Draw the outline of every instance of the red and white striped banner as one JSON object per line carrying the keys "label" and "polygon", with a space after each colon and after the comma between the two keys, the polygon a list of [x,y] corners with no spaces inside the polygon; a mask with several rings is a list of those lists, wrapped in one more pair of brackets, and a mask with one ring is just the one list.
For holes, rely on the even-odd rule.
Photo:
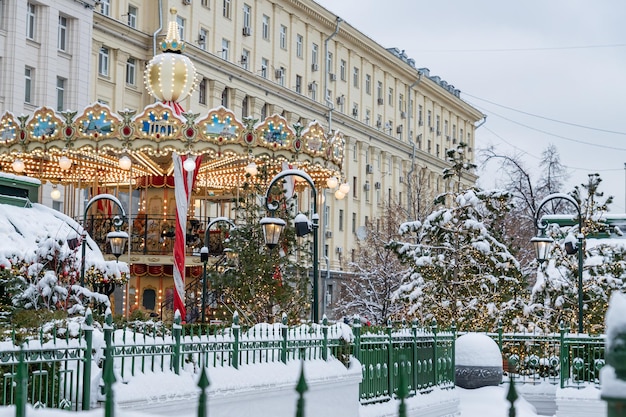
{"label": "red and white striped banner", "polygon": [[[173,277],[176,290],[174,294],[174,311],[179,311],[183,321],[186,321],[185,294],[185,256],[187,215],[194,183],[201,163],[201,156],[181,156],[174,152],[172,154],[174,166],[174,176],[176,208],[176,218],[175,239],[173,252],[174,260]],[[183,165],[186,159],[194,160],[195,157],[195,168],[192,172],[184,170]]]}

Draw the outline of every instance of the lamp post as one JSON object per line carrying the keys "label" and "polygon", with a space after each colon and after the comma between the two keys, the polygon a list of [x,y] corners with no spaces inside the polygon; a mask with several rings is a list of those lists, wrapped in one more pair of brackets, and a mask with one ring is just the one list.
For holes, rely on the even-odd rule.
{"label": "lamp post", "polygon": [[201,322],[204,323],[205,321],[206,299],[207,287],[207,265],[209,254],[209,243],[210,245],[209,232],[210,228],[215,224],[220,222],[224,222],[228,224],[233,228],[235,227],[235,224],[229,219],[225,217],[217,217],[210,221],[207,226],[205,231],[204,238],[204,246],[202,247],[200,252],[201,262],[203,262],[203,272],[202,295],[201,301],[202,305],[201,316]]}
{"label": "lamp post", "polygon": [[[317,192],[313,179],[303,170],[293,169],[289,169],[280,172],[271,180],[266,191],[265,202],[266,209],[271,213],[275,212],[278,208],[278,204],[269,201],[270,191],[275,184],[282,179],[289,176],[296,176],[302,178],[312,187],[313,209],[312,223],[310,225],[305,215],[298,215],[296,218],[296,232],[298,236],[303,236],[311,232],[313,233],[313,291],[312,314],[312,320],[315,324],[319,322],[319,314],[318,263],[318,234],[319,222]],[[260,222],[263,228],[266,245],[271,249],[277,245],[281,233],[286,223],[281,219],[270,217],[265,217]]]}
{"label": "lamp post", "polygon": [[[118,216],[114,216],[113,223],[116,230],[108,233],[107,238],[111,246],[111,250],[117,261],[124,251],[124,247],[128,238],[128,233],[119,230],[126,217],[124,209],[119,200],[114,196],[110,194],[99,194],[90,199],[85,207],[83,221],[83,229],[87,222],[87,214],[91,206],[98,201],[106,199],[111,201],[116,204],[121,212],[122,217]],[[86,232],[83,237],[82,246],[80,285],[84,287],[85,273],[86,239]]]}
{"label": "lamp post", "polygon": [[[565,200],[573,205],[576,209],[578,216],[578,232],[577,236],[578,242],[576,250],[578,253],[578,333],[583,334],[583,283],[583,242],[584,236],[582,232],[582,227],[583,223],[580,206],[576,200],[567,194],[559,193],[554,193],[545,197],[540,204],[536,212],[535,225],[539,234],[530,240],[535,246],[537,259],[540,263],[546,261],[549,257],[549,253],[553,240],[544,233],[547,226],[546,222],[540,219],[540,213],[543,207],[549,202],[553,200]],[[574,248],[566,248],[567,254],[574,254]]]}

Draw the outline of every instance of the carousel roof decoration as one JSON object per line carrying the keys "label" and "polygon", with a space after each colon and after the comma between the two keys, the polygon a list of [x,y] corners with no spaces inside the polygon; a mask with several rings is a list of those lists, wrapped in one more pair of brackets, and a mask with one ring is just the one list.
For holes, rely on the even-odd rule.
{"label": "carousel roof decoration", "polygon": [[163,52],[153,57],[146,67],[144,77],[146,88],[151,95],[165,103],[169,104],[179,115],[183,110],[179,103],[192,93],[197,85],[197,77],[195,67],[191,60],[183,54],[185,43],[179,38],[179,28],[176,20],[177,8],[171,8],[166,38],[162,42],[160,46]]}
{"label": "carousel roof decoration", "polygon": [[[95,179],[101,186],[131,182],[138,187],[162,184],[169,187],[170,181],[157,178],[171,176],[173,171],[172,154],[203,156],[196,187],[203,187],[211,194],[224,194],[255,176],[259,166],[265,165],[269,175],[279,172],[283,161],[306,171],[322,187],[327,178],[338,175],[342,169],[345,141],[340,131],[329,135],[318,121],[314,121],[305,126],[298,124],[291,126],[284,117],[276,114],[261,120],[251,117],[239,118],[229,109],[220,106],[203,114],[184,111],[178,102],[191,94],[195,88],[196,74],[194,64],[182,54],[185,44],[180,38],[176,17],[176,9],[172,8],[166,37],[161,44],[162,51],[148,63],[144,76],[148,92],[160,101],[136,110],[113,111],[107,104],[94,103],[81,111],[71,110],[56,112],[50,107],[40,107],[31,114],[16,116],[7,110],[0,118],[0,171],[16,172],[56,184],[87,184]],[[120,165],[121,157],[132,159],[132,169],[128,170],[127,163]]]}

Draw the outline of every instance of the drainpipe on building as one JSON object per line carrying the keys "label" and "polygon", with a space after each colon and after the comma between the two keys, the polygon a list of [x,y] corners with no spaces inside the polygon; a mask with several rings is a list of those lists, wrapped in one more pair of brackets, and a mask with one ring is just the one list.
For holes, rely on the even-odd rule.
{"label": "drainpipe on building", "polygon": [[485,114],[483,114],[483,119],[476,127],[475,125],[475,130],[482,126],[482,125],[486,123],[487,115]]}
{"label": "drainpipe on building", "polygon": [[328,116],[328,131],[330,135],[332,131],[332,113],[334,109],[334,105],[331,99],[328,94],[328,82],[330,70],[329,66],[328,57],[328,43],[333,37],[337,35],[339,31],[339,27],[342,20],[340,17],[337,17],[336,22],[336,26],[335,30],[329,37],[325,39],[324,43],[325,53],[325,67],[324,90],[324,94],[326,103],[329,109]]}
{"label": "drainpipe on building", "polygon": [[158,7],[159,23],[159,27],[153,34],[153,56],[157,56],[157,38],[158,34],[162,31],[163,27],[163,18],[162,9],[163,5],[162,4],[162,0],[159,0]]}
{"label": "drainpipe on building", "polygon": [[[415,141],[410,137],[411,131],[411,116],[413,109],[412,107],[407,113],[407,128],[409,137],[412,147],[411,164],[411,168],[407,174],[407,210],[408,220],[411,220],[412,202],[411,177],[415,169],[416,146]],[[421,81],[422,73],[418,69],[418,79],[409,86],[407,95],[409,107],[411,102],[411,92],[414,87],[418,85]],[[416,139],[418,137],[416,134]]]}

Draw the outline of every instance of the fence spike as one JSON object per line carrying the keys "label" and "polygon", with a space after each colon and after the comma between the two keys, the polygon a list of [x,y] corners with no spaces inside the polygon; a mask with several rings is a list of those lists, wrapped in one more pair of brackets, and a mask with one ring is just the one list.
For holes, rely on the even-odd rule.
{"label": "fence spike", "polygon": [[202,390],[199,397],[198,412],[197,417],[208,417],[207,402],[207,395],[206,391],[210,384],[205,366],[203,364],[201,371],[200,378],[198,382],[198,387]]}
{"label": "fence spike", "polygon": [[301,369],[299,379],[295,389],[298,393],[297,407],[296,412],[296,417],[305,417],[304,409],[305,403],[304,397],[304,393],[308,390],[308,386],[305,379],[304,372],[304,360],[301,360]]}
{"label": "fence spike", "polygon": [[506,398],[510,403],[511,405],[509,409],[509,417],[514,417],[516,416],[516,412],[514,404],[518,397],[518,395],[515,388],[515,384],[513,376],[510,373],[510,380],[509,387]]}

